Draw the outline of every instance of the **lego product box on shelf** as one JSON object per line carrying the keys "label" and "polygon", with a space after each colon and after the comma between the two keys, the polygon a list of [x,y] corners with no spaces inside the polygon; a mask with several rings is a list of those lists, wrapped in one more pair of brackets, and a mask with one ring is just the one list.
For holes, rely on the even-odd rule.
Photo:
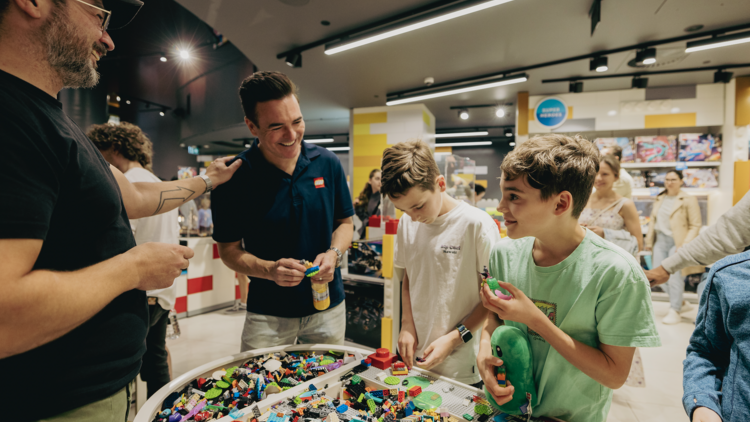
{"label": "lego product box on shelf", "polygon": [[679,161],[719,161],[721,158],[721,141],[719,136],[714,137],[712,134],[687,133],[679,134]]}
{"label": "lego product box on shelf", "polygon": [[352,242],[348,251],[346,271],[344,275],[358,275],[382,279],[382,239],[372,239],[374,240],[358,241]]}
{"label": "lego product box on shelf", "polygon": [[711,188],[719,188],[719,171],[715,168],[689,168],[683,171],[684,178],[683,181],[683,186],[691,188],[700,188],[704,189]]}
{"label": "lego product box on shelf", "polygon": [[346,340],[369,347],[376,348],[381,345],[381,321],[384,315],[383,295],[384,291],[383,285],[349,281],[345,281],[344,286],[346,310],[346,329],[345,336]]}
{"label": "lego product box on shelf", "polygon": [[593,141],[600,151],[606,147],[616,145],[620,146],[622,149],[622,162],[625,163],[635,162],[635,150],[633,142],[630,138],[626,137],[614,137],[612,138],[597,138]]}
{"label": "lego product box on shelf", "polygon": [[641,136],[635,138],[636,154],[636,162],[643,163],[668,162],[675,162],[677,156],[676,145],[677,141],[675,136]]}

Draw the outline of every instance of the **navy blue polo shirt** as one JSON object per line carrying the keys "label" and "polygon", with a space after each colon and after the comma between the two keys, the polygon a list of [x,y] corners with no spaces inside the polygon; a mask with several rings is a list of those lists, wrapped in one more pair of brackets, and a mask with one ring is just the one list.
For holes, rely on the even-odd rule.
{"label": "navy blue polo shirt", "polygon": [[[263,260],[274,261],[285,258],[313,260],[330,248],[335,220],[351,217],[354,213],[353,206],[344,171],[338,158],[325,148],[303,142],[295,170],[291,176],[265,160],[255,140],[251,148],[237,156],[244,161],[230,181],[218,187],[212,194],[212,209],[214,224],[213,239],[224,244],[243,240],[245,251]],[[282,287],[270,280],[251,278],[248,294],[247,311],[259,314],[291,318],[308,316],[318,312],[313,305],[311,281],[307,277],[296,287]],[[331,307],[338,305],[345,299],[340,269],[336,269],[334,279],[329,285]]]}

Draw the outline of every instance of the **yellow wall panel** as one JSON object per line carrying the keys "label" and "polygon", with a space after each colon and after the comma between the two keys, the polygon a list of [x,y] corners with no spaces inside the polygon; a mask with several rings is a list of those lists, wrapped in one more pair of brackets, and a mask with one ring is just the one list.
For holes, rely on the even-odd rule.
{"label": "yellow wall panel", "polygon": [[486,180],[481,180],[477,179],[476,181],[475,179],[475,184],[480,185],[486,188],[487,188],[488,184],[488,181]]}
{"label": "yellow wall panel", "polygon": [[352,147],[353,156],[363,156],[382,155],[384,149],[388,147],[386,134],[377,134],[375,135],[353,135],[353,149]]}
{"label": "yellow wall panel", "polygon": [[572,106],[568,106],[568,111],[566,119],[572,119],[573,117],[573,108]]}
{"label": "yellow wall panel", "polygon": [[381,257],[382,267],[382,276],[385,278],[392,278],[393,276],[394,245],[395,241],[395,235],[391,235],[385,234],[382,240],[382,253]]}
{"label": "yellow wall panel", "polygon": [[376,113],[354,114],[353,117],[354,121],[353,122],[354,125],[360,124],[383,123],[387,123],[387,112],[382,112],[380,113]]}
{"label": "yellow wall panel", "polygon": [[535,109],[533,108],[529,108],[528,111],[528,117],[527,121],[535,121]]}
{"label": "yellow wall panel", "polygon": [[452,153],[452,147],[436,147],[435,150],[436,153]]}
{"label": "yellow wall panel", "polygon": [[735,126],[743,126],[750,125],[750,76],[736,77],[735,100]]}
{"label": "yellow wall panel", "polygon": [[369,170],[380,168],[382,159],[382,155],[378,155],[374,156],[357,156],[353,157],[353,167],[363,167],[371,169]]}
{"label": "yellow wall panel", "polygon": [[680,127],[685,127],[696,126],[696,120],[697,118],[696,113],[677,113],[671,114],[648,115],[644,116],[645,120],[644,124],[645,128],[657,128]]}
{"label": "yellow wall panel", "polygon": [[424,123],[430,128],[432,128],[433,124],[432,124],[430,116],[426,113],[428,112],[423,111],[422,115]]}
{"label": "yellow wall panel", "polygon": [[734,163],[734,173],[733,196],[733,205],[738,203],[750,188],[750,161],[738,161]]}
{"label": "yellow wall panel", "polygon": [[353,127],[354,135],[369,135],[370,133],[370,124],[354,124]]}

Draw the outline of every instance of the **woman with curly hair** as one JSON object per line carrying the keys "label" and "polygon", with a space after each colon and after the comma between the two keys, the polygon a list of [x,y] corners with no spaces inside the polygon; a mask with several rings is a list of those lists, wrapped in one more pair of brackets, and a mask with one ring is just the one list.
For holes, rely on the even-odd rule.
{"label": "woman with curly hair", "polygon": [[[131,183],[142,182],[160,182],[159,178],[152,173],[153,144],[138,126],[124,122],[119,124],[110,124],[94,125],[89,128],[87,135],[109,163],[121,171]],[[140,374],[142,379],[146,382],[149,397],[170,381],[169,357],[165,339],[169,313],[176,300],[175,284],[165,289],[147,291],[149,308],[150,324],[146,340],[147,350],[144,356]],[[137,246],[149,242],[179,244],[178,210],[175,209],[162,214],[130,221]]]}

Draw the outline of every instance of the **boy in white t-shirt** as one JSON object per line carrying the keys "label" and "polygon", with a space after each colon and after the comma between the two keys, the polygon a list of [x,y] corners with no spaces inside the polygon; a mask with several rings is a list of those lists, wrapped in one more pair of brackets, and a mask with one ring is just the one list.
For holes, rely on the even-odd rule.
{"label": "boy in white t-shirt", "polygon": [[399,223],[394,258],[394,265],[405,270],[402,291],[402,318],[398,344],[399,352],[410,369],[419,355],[424,359],[416,362],[420,367],[467,384],[477,384],[482,380],[475,366],[478,343],[476,338],[487,313],[477,294],[481,281],[480,274],[488,264],[490,252],[494,243],[501,239],[497,226],[487,213],[450,197],[446,192],[446,181],[439,171],[432,154],[427,145],[419,140],[397,144],[385,150],[382,163],[382,194],[387,195],[397,208],[405,213]]}

